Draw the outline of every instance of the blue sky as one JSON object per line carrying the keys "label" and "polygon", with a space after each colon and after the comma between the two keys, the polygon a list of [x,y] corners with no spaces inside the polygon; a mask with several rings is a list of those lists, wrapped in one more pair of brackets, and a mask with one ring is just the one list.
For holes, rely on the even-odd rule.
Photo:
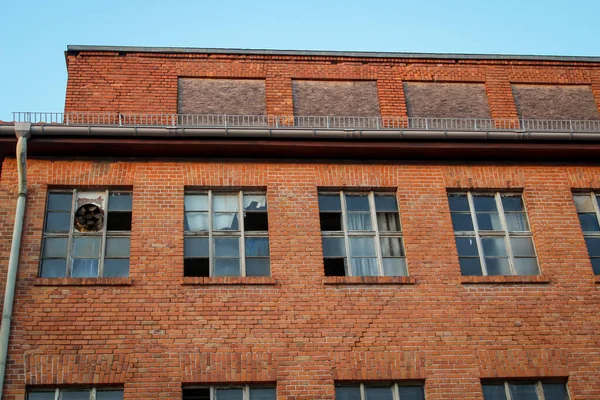
{"label": "blue sky", "polygon": [[0,0],[0,120],[12,120],[12,111],[63,111],[67,75],[63,54],[68,44],[291,49],[463,53],[486,53],[600,56],[600,25],[597,18],[600,13],[600,0],[470,0],[386,1],[382,0],[344,1],[236,1],[164,1],[146,0],[62,1]]}

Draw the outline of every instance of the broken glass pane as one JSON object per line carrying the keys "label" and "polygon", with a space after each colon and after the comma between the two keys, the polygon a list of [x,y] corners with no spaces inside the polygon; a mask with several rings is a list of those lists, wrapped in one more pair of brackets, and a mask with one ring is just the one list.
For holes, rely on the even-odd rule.
{"label": "broken glass pane", "polygon": [[244,210],[254,211],[261,210],[267,211],[266,195],[243,195],[243,204]]}
{"label": "broken glass pane", "polygon": [[209,271],[209,258],[184,258],[184,277],[209,277],[210,272]]}
{"label": "broken glass pane", "polygon": [[245,231],[268,231],[268,218],[266,212],[244,212],[244,227]]}
{"label": "broken glass pane", "polygon": [[346,276],[346,258],[324,258],[324,270],[325,276]]}
{"label": "broken glass pane", "polygon": [[132,224],[132,211],[112,211],[108,213],[107,221],[107,225],[106,229],[109,231],[130,231]]}
{"label": "broken glass pane", "polygon": [[342,231],[342,224],[341,213],[320,213],[320,223],[322,231]]}

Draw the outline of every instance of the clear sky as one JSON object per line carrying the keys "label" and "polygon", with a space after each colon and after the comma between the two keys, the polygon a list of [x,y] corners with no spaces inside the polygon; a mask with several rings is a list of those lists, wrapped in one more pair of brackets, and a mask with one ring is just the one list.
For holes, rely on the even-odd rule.
{"label": "clear sky", "polygon": [[600,56],[600,0],[372,0],[318,1],[252,0],[204,1],[108,0],[98,1],[0,0],[0,120],[12,121],[12,111],[63,111],[67,75],[63,54],[68,45],[117,45],[316,50],[347,50],[413,52],[470,53]]}

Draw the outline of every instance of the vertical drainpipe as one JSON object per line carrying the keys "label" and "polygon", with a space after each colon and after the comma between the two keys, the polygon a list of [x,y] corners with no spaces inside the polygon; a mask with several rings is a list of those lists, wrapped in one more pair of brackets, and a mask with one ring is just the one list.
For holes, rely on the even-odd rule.
{"label": "vertical drainpipe", "polygon": [[17,274],[23,224],[25,212],[27,193],[26,169],[27,140],[30,135],[30,123],[20,123],[16,122],[14,127],[15,133],[18,139],[16,148],[16,152],[18,172],[18,196],[10,255],[9,259],[4,300],[0,330],[0,400],[2,399],[6,366],[14,296],[15,292]]}

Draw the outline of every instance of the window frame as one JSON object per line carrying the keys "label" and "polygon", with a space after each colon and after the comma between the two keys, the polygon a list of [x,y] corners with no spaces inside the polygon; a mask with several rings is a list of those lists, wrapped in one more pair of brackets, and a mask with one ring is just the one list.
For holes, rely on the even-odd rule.
{"label": "window frame", "polygon": [[[277,398],[277,389],[276,385],[260,384],[256,385],[254,384],[233,385],[209,385],[211,386],[203,385],[186,385],[182,388],[182,392],[186,389],[209,389],[209,395],[210,400],[218,400],[216,397],[216,391],[219,389],[242,389],[243,391],[242,400],[250,400],[250,389],[275,389],[275,398]],[[182,400],[183,398],[183,392],[182,394]]]}
{"label": "window frame", "polygon": [[423,390],[424,398],[426,398],[425,393],[424,383],[420,382],[379,382],[368,383],[362,382],[344,382],[335,384],[335,389],[342,387],[353,387],[360,386],[360,400],[367,400],[366,391],[367,387],[374,387],[391,388],[392,392],[393,400],[403,400],[400,396],[399,389],[401,387],[419,387]]}
{"label": "window frame", "polygon": [[487,381],[481,384],[483,394],[483,387],[487,385],[497,385],[502,384],[504,387],[504,389],[506,400],[512,400],[512,396],[510,392],[510,384],[522,384],[531,383],[536,386],[536,394],[538,398],[535,400],[545,400],[545,396],[543,388],[543,384],[563,384],[566,390],[569,399],[572,399],[568,386],[566,381],[556,380],[527,379],[525,380],[509,380]]}
{"label": "window frame", "polygon": [[[72,387],[62,388],[58,387],[54,389],[54,400],[62,400],[63,396],[61,395],[65,392],[76,391],[89,391],[90,395],[88,400],[96,400],[98,390],[99,391],[121,391],[124,395],[124,391],[122,388],[102,387],[94,387],[90,388],[82,387]],[[26,390],[26,400],[30,399],[29,398],[29,394],[34,393],[51,393],[52,390],[40,388],[34,388]]]}
{"label": "window frame", "polygon": [[[96,277],[86,277],[91,279],[106,278],[111,279],[120,277],[104,277],[104,265],[106,259],[124,259],[131,260],[131,229],[127,231],[117,230],[112,230],[108,233],[109,208],[110,194],[129,194],[133,202],[133,191],[126,189],[51,189],[47,191],[42,238],[42,245],[40,251],[38,277],[42,277],[42,264],[45,259],[63,259],[58,257],[44,257],[44,249],[46,239],[67,239],[66,262],[65,274],[62,278],[79,278],[72,276],[74,260],[73,253],[72,255],[74,243],[76,238],[100,238],[101,241],[98,259],[98,273]],[[74,227],[78,192],[103,192],[106,200],[104,205],[103,226],[101,230],[97,232],[78,232]],[[49,213],[54,211],[48,211],[51,194],[69,194],[72,196],[71,201],[71,208],[69,212],[69,232],[50,232],[46,231]],[[109,238],[129,238],[129,257],[106,257],[106,246]],[[131,274],[129,268],[126,278]],[[133,220],[133,204],[131,210]]]}
{"label": "window frame", "polygon": [[[404,259],[404,265],[406,269],[406,275],[397,275],[400,276],[409,276],[407,260],[399,206],[396,192],[387,191],[363,191],[351,190],[347,191],[341,190],[337,191],[331,190],[319,190],[317,196],[326,195],[336,195],[340,197],[341,231],[325,231],[321,229],[321,238],[343,238],[345,251],[345,276],[347,277],[364,275],[352,275],[352,261],[350,245],[350,238],[373,238],[375,241],[375,251],[378,276],[380,277],[393,275],[385,275],[381,245],[381,238],[399,238],[403,255],[400,258]],[[357,195],[362,196],[367,195],[369,206],[369,214],[371,219],[372,231],[350,231],[348,228],[348,213],[346,203],[346,195]],[[381,233],[378,225],[375,198],[376,195],[383,195],[394,196],[397,210],[395,212],[398,218],[399,230]],[[330,211],[321,211],[319,208],[319,214],[324,213],[335,213]],[[341,258],[339,257],[327,257],[323,254],[323,259],[330,258]]]}
{"label": "window frame", "polygon": [[[479,192],[475,191],[448,191],[447,197],[455,195],[467,196],[467,200],[469,205],[469,213],[473,227],[473,231],[457,231],[453,229],[455,238],[470,237],[475,237],[482,274],[482,276],[529,276],[517,274],[515,267],[515,258],[532,258],[530,257],[515,257],[510,238],[531,238],[534,255],[536,261],[538,273],[530,276],[537,276],[541,275],[541,269],[528,215],[528,211],[522,193],[494,191],[496,192],[486,191]],[[487,269],[487,265],[485,261],[485,255],[483,249],[482,238],[503,238],[507,253],[507,257],[511,274],[509,275],[489,275]],[[495,197],[494,198],[502,230],[480,230],[473,198],[479,196],[491,196]],[[520,197],[523,208],[523,212],[529,231],[509,231],[503,204],[502,203],[502,196],[507,197]],[[455,212],[458,213],[467,213],[465,212]],[[452,216],[452,209],[450,213]]]}
{"label": "window frame", "polygon": [[[597,197],[600,197],[600,192],[591,190],[593,191],[586,192],[573,192],[573,200],[575,205],[580,227],[584,238],[584,240],[590,238],[596,239],[600,239],[600,231],[584,231],[581,223],[581,219],[579,217],[580,214],[586,214],[585,212],[581,213],[577,210],[577,206],[575,202],[575,197],[581,197],[585,196],[591,198],[598,225],[600,225],[600,202]],[[596,256],[592,257],[586,242],[586,250],[588,250],[588,256],[591,263],[593,258],[600,258]],[[594,272],[595,276],[600,276],[600,270],[598,273]],[[592,267],[593,269],[593,262]]]}
{"label": "window frame", "polygon": [[[217,190],[212,189],[200,190],[190,190],[186,190],[184,194],[184,260],[187,258],[205,258],[203,257],[185,257],[185,239],[192,238],[208,238],[209,278],[217,277],[214,273],[215,256],[214,241],[215,238],[239,238],[238,242],[240,265],[240,274],[236,277],[247,277],[246,272],[246,253],[245,238],[266,238],[269,246],[269,276],[271,276],[271,259],[269,230],[257,231],[246,231],[244,218],[246,212],[252,213],[257,211],[245,211],[243,203],[244,195],[256,195],[265,196],[266,206],[265,212],[268,224],[268,203],[266,190],[255,189],[245,190]],[[214,195],[236,195],[237,197],[239,228],[237,231],[233,230],[214,231],[214,219],[213,200]],[[207,195],[208,231],[199,231],[185,230],[185,223],[186,213],[195,211],[187,211],[185,208],[185,197],[188,196],[201,195]]]}

